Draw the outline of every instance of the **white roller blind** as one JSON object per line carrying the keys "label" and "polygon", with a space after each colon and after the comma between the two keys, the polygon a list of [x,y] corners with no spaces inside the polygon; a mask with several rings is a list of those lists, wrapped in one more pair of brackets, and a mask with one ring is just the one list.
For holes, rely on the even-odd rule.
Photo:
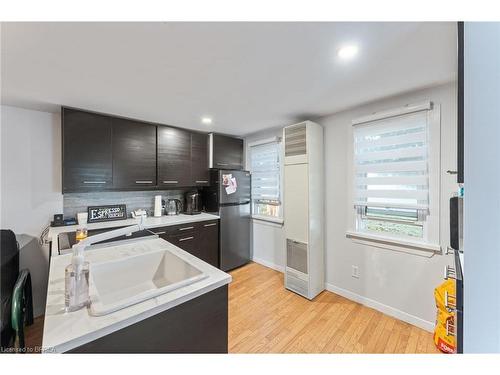
{"label": "white roller blind", "polygon": [[280,204],[280,173],[279,150],[279,146],[278,142],[267,143],[250,147],[251,155],[252,189],[252,199],[259,202]]}
{"label": "white roller blind", "polygon": [[253,201],[280,203],[280,174],[279,151],[278,141],[250,147],[250,153],[252,177],[252,197]]}
{"label": "white roller blind", "polygon": [[363,206],[415,209],[423,210],[429,207],[428,145],[428,110],[423,110],[418,112],[382,119],[353,126],[355,161],[355,206]]}

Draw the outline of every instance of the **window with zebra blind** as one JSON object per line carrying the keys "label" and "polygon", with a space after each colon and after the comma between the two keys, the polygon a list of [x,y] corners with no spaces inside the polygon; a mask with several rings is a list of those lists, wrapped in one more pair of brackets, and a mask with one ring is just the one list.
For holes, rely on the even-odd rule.
{"label": "window with zebra blind", "polygon": [[278,140],[250,146],[250,158],[252,178],[251,192],[252,194],[252,207],[253,215],[266,217],[281,218],[281,191],[280,144]]}
{"label": "window with zebra blind", "polygon": [[356,230],[384,236],[397,237],[420,241],[436,241],[428,230],[428,219],[431,213],[438,218],[438,205],[437,200],[439,185],[439,178],[436,179],[436,165],[439,166],[439,143],[431,142],[431,138],[436,131],[431,131],[432,126],[438,127],[437,135],[439,139],[439,123],[433,125],[432,104],[429,102],[414,106],[409,106],[383,114],[366,117],[353,122],[354,176],[354,207],[356,211]]}

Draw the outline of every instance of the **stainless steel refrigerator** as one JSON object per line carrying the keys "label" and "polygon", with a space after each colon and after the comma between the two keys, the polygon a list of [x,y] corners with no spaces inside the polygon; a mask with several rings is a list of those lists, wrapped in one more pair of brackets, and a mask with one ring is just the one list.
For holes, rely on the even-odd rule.
{"label": "stainless steel refrigerator", "polygon": [[251,179],[250,172],[238,170],[228,170],[212,169],[210,172],[210,186],[203,189],[203,202],[205,211],[220,215],[219,265],[221,270],[227,271],[238,267],[248,263],[251,259],[250,233],[251,229],[251,211],[250,207],[251,201]]}

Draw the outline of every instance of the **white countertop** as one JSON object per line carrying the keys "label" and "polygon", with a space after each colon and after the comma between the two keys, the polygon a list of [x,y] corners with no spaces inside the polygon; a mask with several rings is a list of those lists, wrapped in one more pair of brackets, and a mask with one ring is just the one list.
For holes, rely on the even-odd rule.
{"label": "white countertop", "polygon": [[[159,217],[148,217],[144,219],[144,225],[147,229],[159,227],[169,226],[188,223],[219,219],[219,216],[213,214],[203,213],[193,215],[189,215],[183,214],[170,216],[166,215]],[[58,255],[58,235],[67,232],[74,232],[80,225],[69,225],[71,226],[50,227],[47,236],[48,241],[52,241],[51,250],[51,255],[54,256]],[[139,223],[140,219],[128,218],[130,219],[103,222],[86,224],[85,227],[90,230],[96,229],[111,228],[133,225]]]}
{"label": "white countertop", "polygon": [[71,254],[58,256],[51,259],[43,335],[43,351],[47,353],[61,353],[75,348],[145,319],[230,283],[232,279],[230,275],[214,267],[181,249],[159,238],[139,239],[135,242],[86,250],[85,257],[88,262],[102,262],[162,249],[167,249],[204,272],[208,277],[195,283],[128,307],[110,314],[98,317],[90,316],[87,309],[83,309],[67,314],[64,309],[64,270],[71,260]]}

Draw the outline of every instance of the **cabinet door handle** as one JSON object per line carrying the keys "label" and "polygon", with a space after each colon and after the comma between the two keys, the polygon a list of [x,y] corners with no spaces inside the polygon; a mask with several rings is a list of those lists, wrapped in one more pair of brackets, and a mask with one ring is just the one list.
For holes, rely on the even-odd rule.
{"label": "cabinet door handle", "polygon": [[176,184],[179,182],[175,180],[166,180],[162,182],[164,183],[162,184]]}
{"label": "cabinet door handle", "polygon": [[216,164],[220,166],[227,166],[230,164],[226,163],[222,163],[218,162]]}
{"label": "cabinet door handle", "polygon": [[448,170],[447,169],[446,173],[451,175],[455,175],[458,174],[458,171]]}
{"label": "cabinet door handle", "polygon": [[195,183],[200,184],[204,183],[208,183],[208,181],[202,180],[199,180],[195,181]]}
{"label": "cabinet door handle", "polygon": [[104,184],[107,182],[105,181],[83,181],[84,184]]}
{"label": "cabinet door handle", "polygon": [[217,223],[211,223],[207,224],[204,224],[204,227],[208,227],[217,225]]}
{"label": "cabinet door handle", "polygon": [[194,229],[194,227],[192,226],[188,227],[179,228],[179,231],[189,230],[190,229]]}
{"label": "cabinet door handle", "polygon": [[151,180],[139,180],[134,182],[137,184],[150,184],[154,182]]}
{"label": "cabinet door handle", "polygon": [[161,235],[166,234],[166,231],[154,232],[152,231],[150,232],[156,235]]}
{"label": "cabinet door handle", "polygon": [[190,240],[194,239],[194,237],[192,236],[188,237],[187,237],[179,239],[179,242]]}

